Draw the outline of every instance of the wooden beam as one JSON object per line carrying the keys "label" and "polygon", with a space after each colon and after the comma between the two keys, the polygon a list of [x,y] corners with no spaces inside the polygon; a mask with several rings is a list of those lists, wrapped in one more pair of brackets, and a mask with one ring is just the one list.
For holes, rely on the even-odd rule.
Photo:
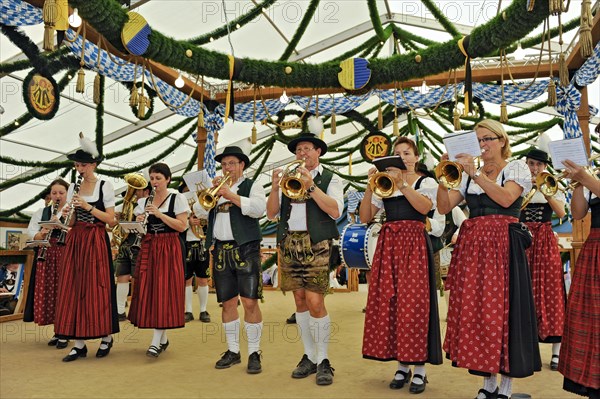
{"label": "wooden beam", "polygon": [[[285,89],[287,96],[295,95],[302,96],[333,94],[347,92],[342,88],[326,88],[322,89],[269,87],[261,89],[261,95],[263,99],[279,98]],[[557,74],[558,70],[558,64],[541,64],[538,71],[536,64],[529,64],[527,65],[511,67],[512,76],[516,79],[530,79],[537,74],[541,77],[549,76],[550,68]],[[425,80],[428,85],[446,85],[448,82],[453,83],[454,77],[449,80],[448,77],[453,72],[446,72],[438,74],[397,83],[397,87],[420,87]],[[480,69],[476,69],[472,71],[472,78],[474,82],[485,82],[496,81],[500,79],[501,72],[501,68]],[[243,102],[252,101],[254,97],[254,89],[237,91],[235,93],[235,102]],[[464,70],[458,70],[456,74],[456,78],[458,82],[463,82],[465,74]],[[224,103],[225,101],[226,93],[218,93],[215,98],[217,102]],[[378,86],[379,89],[390,89],[394,87],[394,83]]]}
{"label": "wooden beam", "polygon": [[[580,50],[580,46],[579,41],[574,47],[572,51],[567,60],[567,65],[569,70],[576,70],[580,68],[586,60],[586,59],[581,56]],[[592,36],[592,42],[594,43],[594,47],[600,40],[600,11],[598,11],[595,16],[593,20],[591,32]]]}

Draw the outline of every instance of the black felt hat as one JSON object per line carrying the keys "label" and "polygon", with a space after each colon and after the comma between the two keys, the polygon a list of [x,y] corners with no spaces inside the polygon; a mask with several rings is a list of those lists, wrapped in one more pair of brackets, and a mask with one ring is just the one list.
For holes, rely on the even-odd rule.
{"label": "black felt hat", "polygon": [[244,162],[244,169],[247,169],[250,165],[250,161],[247,155],[242,151],[240,147],[236,146],[227,146],[221,154],[215,156],[215,160],[220,163],[223,157],[228,156],[236,156],[239,160]]}
{"label": "black felt hat", "polygon": [[387,168],[392,167],[398,168],[403,170],[407,169],[400,156],[396,155],[391,156],[387,156],[374,159],[373,163],[380,172],[384,172]]}
{"label": "black felt hat", "polygon": [[100,164],[104,158],[104,156],[100,156],[95,157],[83,150],[79,149],[74,153],[68,154],[67,157],[68,159],[76,162],[87,163],[93,163]]}
{"label": "black felt hat", "polygon": [[288,147],[289,151],[295,154],[296,150],[297,144],[301,142],[310,142],[322,150],[320,156],[323,156],[327,151],[328,147],[326,143],[314,134],[309,132],[304,132],[297,137],[292,140],[288,143]]}
{"label": "black felt hat", "polygon": [[551,163],[547,152],[534,148],[533,148],[524,156],[527,158],[533,159],[547,164]]}

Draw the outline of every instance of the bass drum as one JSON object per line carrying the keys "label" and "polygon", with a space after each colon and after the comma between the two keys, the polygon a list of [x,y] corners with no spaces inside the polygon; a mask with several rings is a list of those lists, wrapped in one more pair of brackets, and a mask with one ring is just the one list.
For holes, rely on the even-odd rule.
{"label": "bass drum", "polygon": [[342,261],[350,268],[370,270],[377,244],[379,233],[381,226],[380,222],[371,224],[347,224],[343,231],[341,238],[341,251]]}

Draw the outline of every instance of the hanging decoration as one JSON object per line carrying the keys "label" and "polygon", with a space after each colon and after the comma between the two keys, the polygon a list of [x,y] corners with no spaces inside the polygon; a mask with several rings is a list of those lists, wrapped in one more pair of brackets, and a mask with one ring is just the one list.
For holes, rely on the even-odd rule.
{"label": "hanging decoration", "polygon": [[465,57],[465,61],[464,65],[465,69],[464,96],[464,105],[463,116],[470,116],[473,111],[472,98],[473,95],[472,84],[471,55],[470,57],[468,50],[470,42],[470,35],[467,35],[458,40],[458,46],[461,52]]}
{"label": "hanging decoration", "polygon": [[68,5],[68,0],[45,0],[43,7],[44,33],[43,49],[47,51],[54,51],[55,47],[54,42],[54,35],[55,31],[58,32],[58,44],[60,45],[64,36],[64,32],[69,28],[68,19],[69,14]]}
{"label": "hanging decoration", "polygon": [[363,58],[351,58],[340,62],[341,72],[338,73],[338,80],[341,86],[347,90],[353,91],[364,88],[368,83],[371,77],[371,71],[369,68],[369,61]]}
{"label": "hanging decoration", "polygon": [[580,53],[582,57],[587,58],[591,56],[594,48],[592,35],[591,31],[593,20],[593,16],[591,10],[591,0],[582,0],[581,19],[580,25],[579,36]]}
{"label": "hanging decoration", "polygon": [[34,69],[33,68],[23,81],[23,94],[25,103],[29,112],[36,118],[42,120],[49,120],[54,117],[59,107],[59,88],[52,76],[44,76]]}
{"label": "hanging decoration", "polygon": [[123,26],[121,33],[121,41],[128,52],[134,55],[141,56],[145,54],[150,44],[149,37],[152,31],[149,25],[143,16],[138,13],[131,11],[127,12],[128,20]]}
{"label": "hanging decoration", "polygon": [[333,106],[330,122],[330,130],[332,135],[335,135],[337,132],[336,118],[335,109],[335,97],[332,93],[331,99],[332,97]]}

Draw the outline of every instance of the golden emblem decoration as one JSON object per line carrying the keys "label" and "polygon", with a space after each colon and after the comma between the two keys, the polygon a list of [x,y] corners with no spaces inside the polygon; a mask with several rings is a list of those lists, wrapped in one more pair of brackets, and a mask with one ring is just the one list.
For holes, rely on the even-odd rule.
{"label": "golden emblem decoration", "polygon": [[366,136],[363,140],[360,147],[362,157],[370,162],[377,158],[389,155],[389,153],[391,146],[391,142],[387,135],[378,131],[377,133],[372,133]]}
{"label": "golden emblem decoration", "polygon": [[28,101],[30,105],[36,112],[42,116],[49,115],[53,111],[56,104],[56,94],[54,86],[50,80],[37,73],[32,76],[27,87]]}

